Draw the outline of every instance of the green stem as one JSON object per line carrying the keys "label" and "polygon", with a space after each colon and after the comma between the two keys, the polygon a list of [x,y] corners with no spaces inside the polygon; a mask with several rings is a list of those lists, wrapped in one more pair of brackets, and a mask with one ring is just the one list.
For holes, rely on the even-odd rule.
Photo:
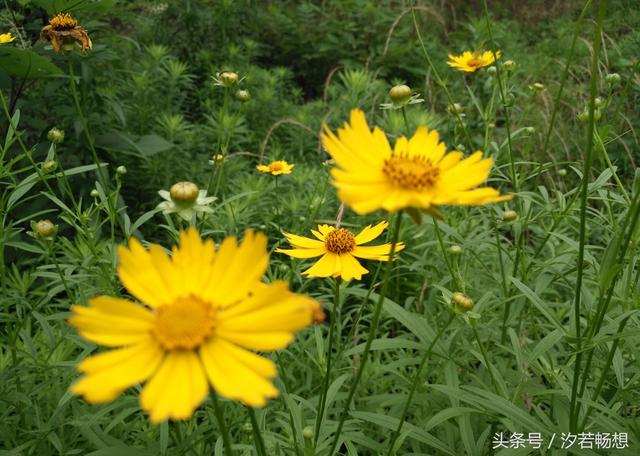
{"label": "green stem", "polygon": [[587,131],[587,141],[583,171],[580,216],[579,243],[577,265],[577,273],[574,304],[574,315],[576,346],[576,356],[573,375],[570,406],[570,431],[575,432],[580,410],[580,405],[577,400],[578,387],[581,373],[582,352],[581,327],[580,321],[582,288],[586,235],[586,221],[589,177],[591,172],[595,119],[595,99],[597,95],[598,69],[602,28],[607,4],[607,0],[599,0],[599,7],[596,27],[593,42],[593,52],[591,70],[591,77],[588,126]]}
{"label": "green stem", "polygon": [[369,332],[361,358],[360,364],[350,388],[345,405],[340,416],[337,428],[328,454],[333,455],[336,449],[345,420],[349,412],[350,405],[354,396],[368,360],[368,356],[374,339],[375,339],[381,314],[382,306],[386,293],[395,253],[400,230],[402,211],[399,211],[396,216],[391,243],[391,247],[378,300],[375,306]]}
{"label": "green stem", "polygon": [[415,374],[410,391],[404,404],[398,425],[395,430],[390,440],[387,456],[391,456],[394,451],[394,446],[397,439],[400,434],[407,415],[409,407],[412,403],[413,397],[422,377],[422,371],[430,355],[433,348],[447,328],[448,328],[455,318],[455,313],[452,312],[447,322],[432,341],[421,359],[418,369]]}
{"label": "green stem", "polygon": [[326,369],[323,383],[323,387],[319,399],[315,428],[314,439],[314,447],[317,447],[318,437],[326,405],[327,392],[330,384],[333,354],[333,345],[335,337],[336,328],[338,324],[338,310],[340,303],[340,279],[339,277],[335,279],[335,290],[333,307],[331,311],[331,315],[328,340],[328,346],[326,356]]}
{"label": "green stem", "polygon": [[256,418],[254,409],[252,407],[246,406],[251,421],[254,440],[255,447],[257,452],[259,456],[267,456],[264,442],[260,428],[258,422]]}
{"label": "green stem", "polygon": [[500,394],[497,383],[495,379],[491,365],[489,364],[486,352],[477,332],[475,320],[472,320],[469,322],[475,337],[480,349],[483,360],[488,371],[496,394],[500,396]]}
{"label": "green stem", "polygon": [[223,411],[216,392],[214,390],[211,395],[213,404],[214,412],[216,416],[218,422],[218,426],[221,432],[225,451],[225,456],[233,456],[233,452],[230,438],[228,429],[225,422],[224,417]]}

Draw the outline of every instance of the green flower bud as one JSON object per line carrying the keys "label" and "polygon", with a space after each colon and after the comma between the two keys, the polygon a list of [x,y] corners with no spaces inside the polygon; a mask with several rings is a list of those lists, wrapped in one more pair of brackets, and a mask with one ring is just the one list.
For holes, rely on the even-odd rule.
{"label": "green flower bud", "polygon": [[251,99],[250,94],[248,90],[238,90],[235,95],[236,99],[241,102],[247,102]]}
{"label": "green flower bud", "polygon": [[307,426],[303,428],[302,432],[304,439],[308,440],[312,439],[314,435],[314,431],[312,427],[313,426]]}
{"label": "green flower bud", "polygon": [[567,170],[565,168],[561,168],[557,170],[557,174],[562,177],[566,176],[567,174]]}
{"label": "green flower bud", "polygon": [[32,233],[29,233],[34,237],[46,240],[53,240],[53,239],[57,233],[58,226],[54,224],[50,220],[46,219],[36,222],[32,221],[31,224]]}
{"label": "green flower bud", "polygon": [[400,105],[407,102],[411,97],[412,92],[410,87],[406,85],[396,85],[390,89],[389,94],[391,99],[395,105]]}
{"label": "green flower bud", "polygon": [[47,134],[47,139],[52,143],[57,145],[63,142],[65,136],[63,131],[59,129],[54,127],[54,128],[50,129],[48,133]]}
{"label": "green flower bud", "polygon": [[218,78],[222,84],[226,87],[230,87],[237,83],[239,78],[237,73],[229,71],[224,71],[218,74]]}
{"label": "green flower bud", "polygon": [[614,86],[620,83],[621,81],[621,76],[617,73],[610,73],[605,76],[605,80],[609,85]]}
{"label": "green flower bud", "polygon": [[512,60],[506,60],[503,64],[503,68],[507,71],[513,71],[516,67],[516,63]]}
{"label": "green flower bud", "polygon": [[187,181],[183,181],[176,183],[170,187],[170,196],[172,200],[177,203],[189,204],[195,202],[199,194],[199,187],[195,183]]}
{"label": "green flower bud", "polygon": [[92,189],[90,193],[90,196],[94,198],[98,198],[100,195],[99,191],[96,189]]}
{"label": "green flower bud", "polygon": [[533,134],[535,132],[535,128],[530,126],[529,127],[525,127],[524,131],[528,134]]}
{"label": "green flower bud", "polygon": [[491,75],[495,75],[497,72],[497,68],[495,66],[491,66],[487,68],[486,67],[486,72]]}
{"label": "green flower bud", "polygon": [[455,104],[449,105],[447,109],[450,114],[461,114],[464,112],[464,108],[458,103],[453,103]]}
{"label": "green flower bud", "polygon": [[502,214],[502,220],[505,222],[510,222],[515,221],[518,217],[518,215],[516,211],[512,210],[505,210]]}
{"label": "green flower bud", "polygon": [[123,165],[121,165],[116,168],[116,173],[121,176],[127,174],[127,168]]}
{"label": "green flower bud", "polygon": [[594,104],[596,108],[598,108],[602,106],[603,101],[601,97],[596,97],[594,100]]}
{"label": "green flower bud", "polygon": [[448,248],[448,252],[452,255],[456,255],[455,256],[459,255],[463,253],[463,249],[458,245],[453,245]]}
{"label": "green flower bud", "polygon": [[44,174],[48,174],[52,173],[56,170],[58,166],[58,162],[54,160],[49,160],[42,164],[42,171]]}
{"label": "green flower bud", "polygon": [[473,309],[474,305],[475,305],[474,301],[465,294],[460,292],[455,292],[452,296],[452,303],[456,309],[465,312]]}
{"label": "green flower bud", "polygon": [[541,83],[537,82],[535,83],[533,83],[532,88],[536,91],[541,92],[545,90],[545,85]]}

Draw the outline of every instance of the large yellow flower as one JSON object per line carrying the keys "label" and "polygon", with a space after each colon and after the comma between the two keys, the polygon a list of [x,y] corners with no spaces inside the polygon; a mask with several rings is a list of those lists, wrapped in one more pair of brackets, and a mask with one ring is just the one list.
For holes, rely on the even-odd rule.
{"label": "large yellow flower", "polygon": [[145,305],[113,297],[101,296],[91,299],[88,307],[74,305],[70,322],[86,340],[110,347],[122,347],[89,357],[79,364],[78,368],[84,375],[70,389],[92,403],[110,402],[128,387],[148,380],[141,393],[140,404],[153,421],[188,418],[207,396],[209,382],[220,395],[253,406],[264,406],[268,399],[279,394],[269,379],[276,376],[275,363],[249,350],[271,351],[283,348],[293,339],[294,333],[309,324],[320,305],[312,299],[289,292],[287,282],[265,284],[260,281],[268,265],[265,235],[248,231],[240,244],[234,237],[227,237],[216,251],[212,239],[203,242],[195,228],[181,233],[180,248],[175,247],[170,258],[159,245],[152,245],[146,251],[136,239],[131,239],[128,248],[120,245],[118,273],[123,285]]}
{"label": "large yellow flower", "polygon": [[496,50],[495,57],[493,51],[477,52],[464,51],[462,55],[456,56],[449,54],[449,58],[448,65],[464,72],[474,72],[479,69],[493,64],[496,59],[501,57],[501,52]]}
{"label": "large yellow flower", "polygon": [[338,137],[326,127],[322,137],[323,144],[337,164],[332,173],[339,198],[359,214],[366,214],[381,208],[390,212],[409,207],[427,210],[438,205],[479,205],[508,200],[512,196],[500,196],[498,191],[489,187],[474,188],[486,180],[493,163],[491,158],[483,159],[480,150],[463,160],[463,153],[457,151],[446,153],[445,143],[440,142],[438,132],[420,126],[412,138],[398,137],[393,151],[385,135],[379,128],[369,129],[363,111],[353,109],[349,123],[338,131]]}
{"label": "large yellow flower", "polygon": [[283,160],[273,162],[268,165],[257,165],[256,168],[259,171],[263,173],[268,173],[272,175],[276,176],[284,174],[291,174],[292,170],[295,165],[289,163]]}
{"label": "large yellow flower", "polygon": [[[391,243],[373,246],[365,246],[361,245],[376,239],[389,224],[383,221],[373,227],[369,225],[362,230],[359,234],[355,236],[345,229],[332,227],[328,225],[318,225],[318,231],[310,230],[317,239],[313,239],[286,233],[285,236],[294,249],[276,249],[276,251],[297,258],[308,258],[322,256],[313,266],[302,273],[310,277],[340,277],[344,280],[349,280],[353,278],[360,280],[363,274],[367,274],[368,270],[361,266],[356,257],[381,261],[388,261],[391,248]],[[399,252],[404,248],[404,244],[398,243],[394,252]]]}

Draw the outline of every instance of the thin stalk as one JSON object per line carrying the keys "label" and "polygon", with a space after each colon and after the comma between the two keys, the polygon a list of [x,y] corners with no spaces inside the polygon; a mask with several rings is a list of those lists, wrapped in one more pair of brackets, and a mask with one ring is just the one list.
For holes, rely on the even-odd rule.
{"label": "thin stalk", "polygon": [[433,348],[447,328],[448,328],[455,318],[456,314],[452,312],[446,324],[438,333],[429,345],[426,351],[422,357],[418,368],[413,379],[410,391],[404,404],[398,425],[393,434],[390,440],[387,456],[391,456],[394,450],[394,446],[397,439],[400,434],[415,393],[420,382],[422,371],[425,366]]}
{"label": "thin stalk", "polygon": [[483,345],[480,340],[479,335],[476,328],[475,320],[472,320],[469,322],[475,337],[480,349],[483,360],[488,371],[495,391],[498,396],[500,396],[500,394],[497,383],[494,376],[492,367],[488,361],[487,355]]}
{"label": "thin stalk", "polygon": [[314,441],[314,449],[317,445],[320,429],[326,405],[327,392],[329,387],[330,382],[333,356],[332,356],[336,327],[338,324],[338,308],[340,304],[340,278],[336,278],[334,284],[335,284],[334,303],[331,311],[331,315],[328,340],[328,346],[326,356],[326,369],[321,393],[319,399],[318,408],[315,426]]}
{"label": "thin stalk", "polygon": [[[446,96],[450,106],[454,106],[454,101],[444,81],[441,77],[433,63],[427,51],[418,26],[414,8],[412,7],[411,11],[414,28],[423,53],[431,71],[433,74],[437,84],[442,88]],[[469,150],[474,150],[473,142],[466,126],[460,114],[460,113],[453,111],[455,116],[462,129],[468,144]]]}
{"label": "thin stalk", "polygon": [[588,188],[589,179],[592,163],[592,156],[594,137],[595,115],[595,99],[597,95],[598,67],[603,23],[607,4],[607,0],[599,0],[599,7],[596,27],[593,42],[593,54],[592,59],[588,126],[587,131],[587,140],[583,172],[580,217],[579,242],[577,265],[577,273],[574,304],[574,314],[576,345],[576,357],[574,367],[570,406],[570,431],[575,432],[580,410],[580,404],[577,400],[578,387],[581,373],[582,353],[582,338],[580,321],[581,305],[581,297],[586,237],[586,223]]}
{"label": "thin stalk", "polygon": [[396,216],[391,243],[391,247],[388,262],[386,266],[378,301],[375,306],[369,332],[361,358],[360,364],[357,371],[348,394],[347,399],[339,419],[338,425],[328,454],[333,455],[336,449],[345,420],[349,412],[351,402],[354,396],[368,360],[368,356],[374,339],[376,335],[380,318],[382,307],[391,273],[396,246],[398,240],[401,222],[402,211],[399,211]]}
{"label": "thin stalk", "polygon": [[216,418],[218,422],[218,426],[221,432],[222,436],[225,453],[225,456],[233,456],[233,452],[229,432],[225,422],[224,417],[223,411],[216,392],[214,390],[211,395],[213,404],[214,411]]}
{"label": "thin stalk", "polygon": [[260,428],[256,418],[254,409],[251,407],[246,407],[251,421],[254,440],[255,447],[257,452],[259,456],[267,456],[264,442]]}
{"label": "thin stalk", "polygon": [[[505,89],[502,79],[502,71],[499,65],[495,64],[496,76],[504,113],[505,119],[505,125],[507,136],[507,144],[508,150],[510,171],[512,184],[516,193],[519,191],[519,183],[515,168],[515,163],[513,153],[511,134],[511,126],[509,112],[509,108],[507,104]],[[487,29],[495,60],[497,61],[497,57],[495,48],[496,46],[492,31],[488,8],[486,0],[483,0],[484,9],[487,25]]]}
{"label": "thin stalk", "polygon": [[552,113],[544,143],[540,156],[544,157],[549,146],[551,134],[554,127],[564,88],[569,75],[569,69],[572,62],[576,43],[584,17],[591,4],[592,0],[587,0],[587,1],[580,14],[577,20],[575,31],[573,35],[571,44],[567,60],[562,73],[559,90],[555,98]]}

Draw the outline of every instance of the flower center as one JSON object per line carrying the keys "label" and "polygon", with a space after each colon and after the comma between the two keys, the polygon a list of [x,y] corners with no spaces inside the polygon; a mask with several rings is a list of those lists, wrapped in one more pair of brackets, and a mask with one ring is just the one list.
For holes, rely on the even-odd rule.
{"label": "flower center", "polygon": [[483,60],[479,58],[473,58],[467,62],[468,65],[472,67],[479,67],[483,65]]}
{"label": "flower center", "polygon": [[178,349],[191,350],[202,344],[207,338],[213,334],[215,323],[215,316],[213,308],[210,304],[192,295],[180,298],[171,304],[157,309],[155,313],[155,321],[152,331],[163,348],[170,350]]}
{"label": "flower center", "polygon": [[397,155],[385,160],[383,172],[392,184],[404,189],[421,191],[422,190],[433,187],[436,183],[440,173],[440,169],[429,160],[422,157],[409,157],[401,155]]}
{"label": "flower center", "polygon": [[50,20],[50,24],[53,29],[57,31],[70,30],[77,26],[77,21],[71,17],[68,13],[59,13]]}
{"label": "flower center", "polygon": [[325,240],[325,247],[330,252],[338,254],[348,253],[354,249],[356,245],[355,239],[352,233],[342,228],[337,228],[326,235]]}
{"label": "flower center", "polygon": [[277,162],[270,164],[270,170],[273,171],[281,171],[283,168],[282,164]]}

